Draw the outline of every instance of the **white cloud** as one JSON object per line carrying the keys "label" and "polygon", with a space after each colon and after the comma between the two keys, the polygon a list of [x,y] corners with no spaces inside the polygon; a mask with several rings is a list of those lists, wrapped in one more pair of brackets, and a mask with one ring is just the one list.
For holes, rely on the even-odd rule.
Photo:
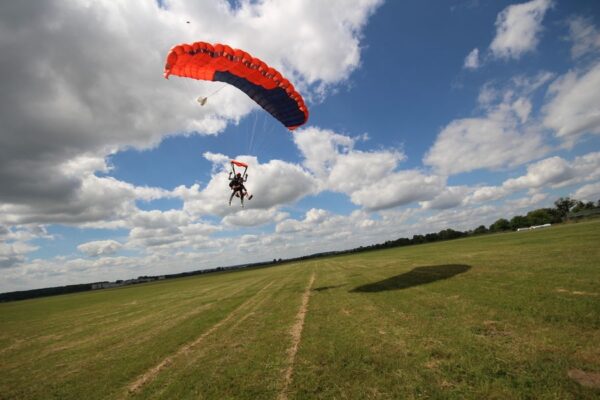
{"label": "white cloud", "polygon": [[[528,165],[526,174],[516,178],[506,179],[501,186],[486,186],[473,189],[471,193],[466,196],[464,204],[472,204],[498,200],[511,194],[525,190],[534,191],[529,195],[530,200],[535,199],[542,200],[541,194],[535,191],[546,188],[559,188],[583,182],[593,181],[600,178],[600,152],[593,152],[585,155],[576,157],[570,162],[556,156],[541,160]],[[523,199],[522,204],[526,204]]]}
{"label": "white cloud", "polygon": [[0,269],[13,267],[22,263],[26,260],[26,255],[31,252],[36,250],[38,248],[23,242],[14,242],[12,243],[0,242]]}
{"label": "white cloud", "polygon": [[129,235],[127,243],[128,247],[144,249],[147,251],[153,251],[153,247],[163,248],[167,247],[171,250],[175,248],[183,247],[185,245],[183,231],[175,225],[162,228],[144,228],[138,227],[131,229]]}
{"label": "white cloud", "polygon": [[78,246],[77,249],[82,252],[91,257],[95,257],[102,256],[111,255],[115,253],[122,248],[122,244],[116,241],[112,240],[103,240],[101,241],[94,241],[85,243]]}
{"label": "white cloud", "polygon": [[346,154],[352,150],[355,144],[356,140],[348,136],[338,134],[330,130],[313,127],[309,127],[300,130],[294,133],[294,142],[305,158],[303,165],[318,177],[323,178],[330,174],[332,169],[336,164],[340,154]]}
{"label": "white cloud", "polygon": [[[247,209],[270,209],[274,207],[292,203],[309,194],[317,192],[317,183],[314,177],[300,166],[278,160],[272,160],[265,164],[260,164],[255,156],[237,156],[236,159],[248,164],[248,180],[245,185],[249,192],[254,195],[253,199],[244,201]],[[215,162],[220,166],[213,168],[214,172],[206,187],[202,191],[197,184],[189,188],[181,187],[177,188],[172,192],[184,199],[184,210],[192,215],[199,216],[207,214],[214,214],[222,216],[237,212],[240,206],[239,200],[234,198],[231,206],[227,205],[231,192],[228,182],[229,157],[212,154],[205,155],[209,161]]]}
{"label": "white cloud", "polygon": [[443,210],[428,217],[424,216],[419,221],[419,230],[414,230],[415,233],[422,233],[437,232],[443,229],[451,228],[457,230],[465,230],[472,229],[481,224],[488,224],[498,218],[505,217],[507,210],[501,208],[488,205],[484,206]]}
{"label": "white cloud", "polygon": [[504,187],[494,186],[484,186],[476,188],[470,196],[465,200],[466,204],[474,203],[478,203],[497,200],[507,195],[508,191]]}
{"label": "white cloud", "polygon": [[247,209],[238,211],[234,214],[229,215],[223,218],[222,222],[226,225],[233,226],[246,226],[244,227],[263,225],[269,223],[281,221],[286,218],[289,214],[287,213],[277,211],[275,208],[263,210],[261,209]]}
{"label": "white cloud", "polygon": [[92,227],[123,227],[127,219],[136,213],[135,199],[152,200],[164,197],[174,197],[171,193],[165,190],[156,188],[140,187],[117,180],[111,177],[99,177],[89,173],[79,177],[80,181],[77,192],[62,201],[55,199],[42,198],[22,204],[0,203],[0,223],[15,225],[33,223],[58,223]]}
{"label": "white cloud", "polygon": [[421,207],[424,209],[436,209],[440,210],[445,209],[456,207],[462,204],[466,200],[467,194],[472,190],[466,186],[448,186],[440,193],[436,197],[429,201],[425,201],[420,203]]}
{"label": "white cloud", "polygon": [[479,56],[479,52],[478,48],[474,48],[467,56],[464,61],[463,67],[467,69],[473,69],[471,70],[478,69],[480,66]]}
{"label": "white cloud", "polygon": [[133,227],[130,231],[128,239],[125,245],[128,248],[150,253],[161,252],[172,252],[185,247],[193,247],[197,246],[199,242],[204,242],[209,240],[210,235],[223,229],[220,226],[211,224],[200,220],[183,210],[171,210],[163,212],[156,210],[146,212],[139,212],[132,218],[130,222]]}
{"label": "white cloud", "polygon": [[535,193],[535,194],[517,199],[509,200],[505,203],[510,207],[511,207],[515,210],[524,210],[522,209],[530,210],[535,206],[540,204],[540,203],[548,198],[548,195],[545,193]]}
{"label": "white cloud", "polygon": [[545,155],[551,150],[545,143],[544,132],[537,119],[531,117],[533,107],[530,98],[545,84],[552,78],[553,74],[546,72],[541,72],[532,77],[517,76],[502,88],[497,88],[490,83],[484,84],[480,90],[478,101],[480,108],[484,111],[484,115],[477,117],[455,119],[442,128],[435,142],[423,158],[423,163],[433,167],[440,173],[449,175],[481,169],[489,169],[496,170],[509,167],[514,167]]}
{"label": "white cloud", "polygon": [[166,228],[172,226],[184,226],[190,224],[192,221],[192,217],[186,213],[179,210],[158,211],[158,210],[144,211],[139,210],[130,218],[130,222],[133,227],[146,228],[151,229]]}
{"label": "white cloud", "polygon": [[[170,47],[177,43],[199,40],[224,42],[247,50],[282,71],[307,98],[326,95],[328,87],[344,82],[360,63],[362,30],[370,17],[380,4],[381,0],[362,0],[349,7],[343,2],[293,1],[243,1],[234,9],[226,0],[189,2],[172,0],[163,9],[154,1],[134,0],[123,3],[106,0],[92,2],[81,0],[68,2],[45,2],[33,8],[23,2],[4,9],[0,17],[0,51],[11,56],[0,59],[0,77],[3,93],[0,112],[0,205],[10,205],[41,221],[85,221],[87,213],[76,207],[63,207],[61,211],[50,210],[51,217],[45,217],[45,209],[35,216],[43,199],[48,203],[72,205],[74,199],[87,196],[81,192],[94,171],[107,172],[104,157],[126,148],[148,148],[156,145],[169,134],[217,134],[230,122],[236,122],[258,106],[234,88],[225,88],[213,97],[204,108],[193,100],[200,94],[214,91],[220,85],[175,78],[166,81],[162,76],[164,59]],[[142,198],[154,198],[153,190],[136,189]],[[87,208],[105,208],[99,201]],[[288,21],[294,21],[294,29],[288,29]]]}
{"label": "white cloud", "polygon": [[539,41],[539,35],[542,29],[542,21],[546,12],[552,5],[552,0],[533,0],[526,3],[517,4],[509,6],[499,13],[496,22],[496,35],[490,46],[493,55],[498,58],[511,58],[518,59],[524,54],[535,49]]}
{"label": "white cloud", "polygon": [[543,109],[545,126],[555,131],[555,135],[571,146],[577,138],[585,134],[600,134],[600,63],[596,63],[588,70],[584,72],[571,71],[560,77],[550,85],[548,92],[549,99]]}
{"label": "white cloud", "polygon": [[294,140],[304,157],[303,165],[318,177],[320,190],[328,190],[347,194],[353,203],[370,210],[378,210],[430,199],[442,190],[445,184],[445,179],[435,175],[429,175],[417,170],[398,170],[398,164],[406,158],[403,152],[396,150],[361,151],[355,149],[356,139],[327,130],[309,127],[294,134]]}
{"label": "white cloud", "polygon": [[[412,210],[387,210],[382,213],[381,218],[374,218],[370,213],[360,210],[356,210],[349,215],[340,215],[321,209],[314,208],[307,211],[303,219],[285,219],[277,224],[275,235],[283,240],[284,244],[296,254],[301,255],[330,250],[340,250],[384,241],[402,234],[403,224],[412,214]],[[356,234],[358,228],[361,235]]]}
{"label": "white cloud", "polygon": [[514,179],[508,179],[503,183],[503,187],[510,191],[515,191],[523,189],[538,188],[550,185],[555,185],[572,179],[576,176],[576,172],[566,160],[556,156],[545,159],[530,165],[527,168],[527,174]]}
{"label": "white cloud", "polygon": [[600,33],[592,22],[591,18],[578,17],[574,17],[569,20],[569,27],[570,39],[573,43],[571,50],[571,54],[573,58],[579,58],[587,54],[594,53],[600,50]]}
{"label": "white cloud", "polygon": [[455,174],[484,168],[495,169],[506,167],[513,167],[545,154],[548,150],[544,143],[542,135],[536,130],[523,128],[515,118],[512,110],[504,109],[483,118],[468,118],[455,120],[442,129],[435,142],[422,161],[427,165],[433,166],[443,174]]}
{"label": "white cloud", "polygon": [[589,201],[598,202],[600,199],[600,182],[596,182],[594,183],[585,185],[576,190],[570,197],[583,201]]}
{"label": "white cloud", "polygon": [[379,181],[361,188],[351,193],[351,199],[354,203],[363,207],[369,210],[378,210],[407,204],[418,201],[425,201],[433,198],[444,189],[445,183],[445,179],[439,176],[433,175],[427,175],[415,170],[407,170],[393,173],[386,177],[381,177]]}

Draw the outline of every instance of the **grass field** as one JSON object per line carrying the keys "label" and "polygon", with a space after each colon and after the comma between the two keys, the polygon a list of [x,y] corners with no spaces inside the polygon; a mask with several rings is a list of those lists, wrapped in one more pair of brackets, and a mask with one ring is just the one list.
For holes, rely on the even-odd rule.
{"label": "grass field", "polygon": [[0,399],[117,399],[140,398],[186,399],[424,399],[591,399],[600,397],[600,343],[600,221],[550,227],[544,230],[500,234],[286,264],[276,267],[208,275],[120,288],[0,304]]}

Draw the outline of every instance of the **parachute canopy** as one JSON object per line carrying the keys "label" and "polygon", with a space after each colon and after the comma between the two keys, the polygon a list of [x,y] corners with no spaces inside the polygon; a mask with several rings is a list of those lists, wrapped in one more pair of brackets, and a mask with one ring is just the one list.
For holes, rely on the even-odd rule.
{"label": "parachute canopy", "polygon": [[289,129],[292,130],[302,125],[307,121],[309,113],[302,97],[295,89],[291,83],[276,70],[257,58],[240,49],[234,49],[229,46],[221,44],[212,45],[204,42],[196,42],[191,44],[183,44],[177,45],[171,49],[167,57],[164,72],[166,78],[173,75],[201,80],[226,82],[240,89]]}
{"label": "parachute canopy", "polygon": [[231,164],[233,164],[239,167],[243,167],[247,168],[248,167],[248,163],[247,165],[246,163],[235,160],[231,160]]}

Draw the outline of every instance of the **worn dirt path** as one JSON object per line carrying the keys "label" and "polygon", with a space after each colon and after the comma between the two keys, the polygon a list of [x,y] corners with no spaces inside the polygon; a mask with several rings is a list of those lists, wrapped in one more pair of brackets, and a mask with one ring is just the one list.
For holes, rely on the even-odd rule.
{"label": "worn dirt path", "polygon": [[284,372],[283,377],[283,385],[278,397],[278,400],[287,400],[287,391],[292,379],[296,354],[298,350],[300,342],[305,319],[308,309],[308,305],[312,288],[315,278],[315,274],[313,273],[303,294],[301,305],[296,316],[295,322],[290,331],[290,334],[292,338],[292,342],[287,351],[288,356],[287,361],[287,367]]}

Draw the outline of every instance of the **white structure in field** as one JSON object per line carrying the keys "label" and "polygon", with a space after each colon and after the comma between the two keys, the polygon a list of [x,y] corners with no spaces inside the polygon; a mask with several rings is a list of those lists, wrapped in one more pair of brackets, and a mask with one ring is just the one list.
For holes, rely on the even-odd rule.
{"label": "white structure in field", "polygon": [[550,227],[552,225],[549,223],[546,224],[533,226],[532,226],[525,228],[518,228],[517,231],[524,231],[537,229],[542,228]]}

